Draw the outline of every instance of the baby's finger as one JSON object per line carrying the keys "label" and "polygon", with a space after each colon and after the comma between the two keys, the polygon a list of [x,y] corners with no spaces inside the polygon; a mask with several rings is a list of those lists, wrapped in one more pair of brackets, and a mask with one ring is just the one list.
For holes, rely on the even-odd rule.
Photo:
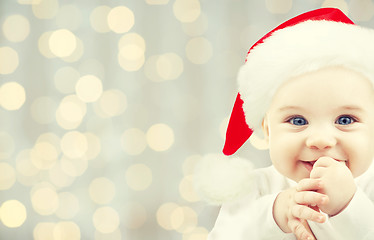
{"label": "baby's finger", "polygon": [[332,159],[334,158],[328,157],[322,157],[318,159],[315,163],[313,167],[328,167],[335,163],[336,160]]}
{"label": "baby's finger", "polygon": [[328,203],[329,199],[327,195],[320,193],[312,191],[301,191],[303,192],[299,192],[295,193],[294,198],[295,202],[299,204],[306,205],[314,206],[321,205]]}
{"label": "baby's finger", "polygon": [[309,207],[302,205],[296,205],[292,207],[291,212],[292,215],[297,218],[302,219],[308,220],[320,223],[323,223],[325,220],[325,216],[321,213],[316,211]]}
{"label": "baby's finger", "polygon": [[307,230],[303,224],[298,220],[297,219],[293,219],[288,221],[288,225],[291,230],[296,236],[298,240],[315,240],[315,239],[311,233],[307,231]]}
{"label": "baby's finger", "polygon": [[316,179],[307,178],[300,180],[297,186],[296,185],[296,190],[299,191],[307,191],[318,190],[322,188],[322,181],[320,179]]}
{"label": "baby's finger", "polygon": [[325,172],[327,168],[323,167],[319,167],[313,166],[313,168],[311,172],[310,173],[310,178],[315,179],[323,177]]}

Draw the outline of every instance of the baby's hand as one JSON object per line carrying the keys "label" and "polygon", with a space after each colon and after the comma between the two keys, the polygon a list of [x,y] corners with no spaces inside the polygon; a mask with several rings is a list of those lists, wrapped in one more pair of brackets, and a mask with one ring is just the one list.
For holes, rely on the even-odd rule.
{"label": "baby's hand", "polygon": [[293,232],[299,240],[314,240],[315,238],[308,225],[307,220],[319,222],[324,222],[326,217],[317,210],[319,209],[313,209],[308,206],[316,206],[319,204],[325,204],[328,200],[327,196],[320,193],[308,191],[310,189],[315,189],[317,184],[319,183],[319,180],[311,180],[307,183],[299,186],[295,188],[291,188],[284,191],[279,194],[274,203],[273,214],[275,221],[282,230],[287,233]]}
{"label": "baby's hand", "polygon": [[310,179],[320,180],[320,187],[316,192],[327,195],[329,199],[328,203],[322,204],[318,204],[319,209],[331,216],[333,216],[341,212],[349,203],[353,197],[356,191],[356,187],[353,176],[351,172],[345,164],[344,162],[340,162],[333,159],[329,157],[321,157],[316,161],[310,174]]}

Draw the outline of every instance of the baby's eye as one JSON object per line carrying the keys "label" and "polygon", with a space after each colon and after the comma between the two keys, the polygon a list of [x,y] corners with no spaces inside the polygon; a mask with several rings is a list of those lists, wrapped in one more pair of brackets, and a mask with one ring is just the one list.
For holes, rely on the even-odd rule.
{"label": "baby's eye", "polygon": [[353,123],[357,121],[353,118],[353,117],[345,115],[344,115],[342,116],[341,116],[337,119],[335,123],[341,125],[348,125]]}
{"label": "baby's eye", "polygon": [[292,117],[287,121],[293,125],[302,126],[308,124],[307,120],[303,117],[299,116],[296,116]]}

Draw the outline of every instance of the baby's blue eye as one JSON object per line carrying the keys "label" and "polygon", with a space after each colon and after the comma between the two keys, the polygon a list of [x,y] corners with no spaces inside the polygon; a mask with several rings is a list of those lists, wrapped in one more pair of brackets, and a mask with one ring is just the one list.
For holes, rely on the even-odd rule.
{"label": "baby's blue eye", "polygon": [[336,120],[336,124],[343,125],[347,125],[351,124],[355,122],[355,119],[353,117],[349,116],[341,116]]}
{"label": "baby's blue eye", "polygon": [[307,120],[305,118],[298,116],[297,117],[293,117],[287,121],[294,125],[301,126],[308,124]]}

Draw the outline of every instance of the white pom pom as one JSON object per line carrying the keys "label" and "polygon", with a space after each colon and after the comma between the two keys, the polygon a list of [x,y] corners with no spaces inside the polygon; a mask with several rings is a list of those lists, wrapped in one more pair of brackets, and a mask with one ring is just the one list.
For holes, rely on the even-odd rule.
{"label": "white pom pom", "polygon": [[239,158],[228,157],[221,154],[210,154],[203,157],[201,161],[196,165],[194,181],[195,188],[200,197],[211,204],[217,205],[237,199],[245,195],[251,191],[253,184],[252,174],[253,166],[250,161]]}

